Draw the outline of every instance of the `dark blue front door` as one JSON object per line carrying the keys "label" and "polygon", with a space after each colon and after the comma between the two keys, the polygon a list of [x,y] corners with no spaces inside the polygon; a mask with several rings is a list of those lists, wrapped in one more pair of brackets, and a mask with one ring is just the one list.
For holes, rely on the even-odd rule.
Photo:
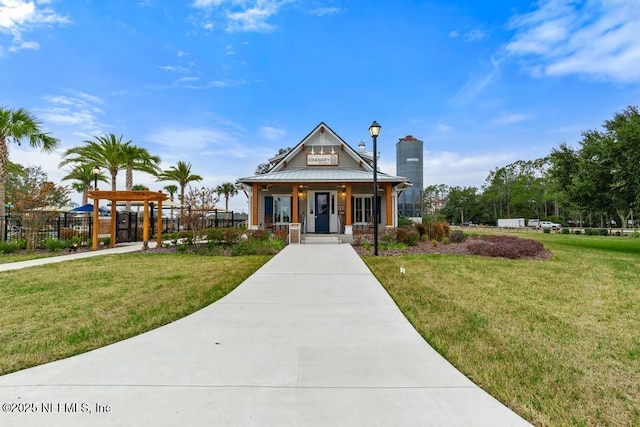
{"label": "dark blue front door", "polygon": [[329,193],[315,193],[315,233],[329,233],[329,220],[330,216],[329,209]]}

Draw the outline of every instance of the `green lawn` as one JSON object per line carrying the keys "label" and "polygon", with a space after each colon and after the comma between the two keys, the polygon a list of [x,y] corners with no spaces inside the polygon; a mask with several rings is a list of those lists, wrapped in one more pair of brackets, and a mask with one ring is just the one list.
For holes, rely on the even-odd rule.
{"label": "green lawn", "polygon": [[[476,383],[527,419],[537,425],[640,425],[640,239],[628,238],[526,233],[521,236],[539,240],[555,254],[552,259],[544,261],[516,261],[465,256],[411,255],[391,257],[364,257],[367,263],[411,322],[429,343]],[[407,269],[404,278],[399,273],[400,267]]]}
{"label": "green lawn", "polygon": [[20,254],[12,253],[8,254],[4,253],[0,253],[0,264],[16,262],[44,258],[67,254],[60,252],[48,252],[44,253],[40,252],[34,252],[32,253]]}
{"label": "green lawn", "polygon": [[0,330],[0,375],[63,358],[113,343],[171,322],[206,306],[227,294],[272,257],[270,256],[217,257],[175,254],[132,254],[108,255],[0,273],[0,317],[2,326]]}

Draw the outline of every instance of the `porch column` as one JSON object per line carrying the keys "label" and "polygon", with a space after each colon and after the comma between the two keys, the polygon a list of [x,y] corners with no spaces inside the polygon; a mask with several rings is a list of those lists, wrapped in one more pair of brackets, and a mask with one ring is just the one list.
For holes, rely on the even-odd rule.
{"label": "porch column", "polygon": [[345,187],[345,230],[344,235],[353,235],[352,214],[352,188],[351,184],[346,184]]}
{"label": "porch column", "polygon": [[345,207],[346,205],[345,212],[345,225],[350,226],[352,226],[352,188],[351,184],[346,184],[345,193]]}
{"label": "porch column", "polygon": [[252,228],[257,229],[258,227],[258,196],[259,192],[258,185],[257,183],[253,183],[252,200],[252,216],[251,220],[252,224]]}
{"label": "porch column", "polygon": [[386,183],[384,186],[385,191],[386,203],[386,227],[393,227],[393,213],[392,188],[391,183]]}
{"label": "porch column", "polygon": [[298,185],[293,183],[292,188],[292,223],[299,223],[299,212],[298,191]]}

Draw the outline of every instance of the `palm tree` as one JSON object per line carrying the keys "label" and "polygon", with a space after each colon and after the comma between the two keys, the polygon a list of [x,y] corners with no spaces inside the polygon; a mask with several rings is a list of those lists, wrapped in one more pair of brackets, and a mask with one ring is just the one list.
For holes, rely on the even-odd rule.
{"label": "palm tree", "polygon": [[216,187],[216,191],[220,196],[224,195],[225,199],[225,210],[228,211],[229,198],[238,194],[238,190],[234,184],[230,182],[226,182]]}
{"label": "palm tree", "polygon": [[[5,204],[6,188],[5,186],[8,173],[9,153],[8,142],[14,142],[20,145],[21,141],[28,140],[31,147],[38,148],[47,153],[52,152],[58,144],[59,140],[42,131],[40,122],[26,109],[20,108],[16,110],[12,110],[4,107],[0,107],[0,218],[5,218],[6,212]],[[4,227],[0,227],[0,236],[4,241]]]}
{"label": "palm tree", "polygon": [[111,190],[116,192],[116,178],[119,170],[126,167],[126,158],[124,152],[126,146],[130,145],[131,141],[122,142],[123,136],[117,137],[112,133],[99,136],[93,136],[94,140],[86,140],[84,146],[69,148],[63,155],[64,160],[60,164],[60,167],[70,163],[76,163],[80,164],[87,163],[100,167],[104,167],[108,170],[111,177]]}
{"label": "palm tree", "polygon": [[[169,193],[171,202],[174,202],[174,196],[177,191],[178,191],[178,187],[174,184],[170,184],[163,187]],[[171,209],[170,214],[171,212],[171,217],[173,220],[174,214],[174,207],[175,206],[171,205]]]}
{"label": "palm tree", "polygon": [[173,203],[175,194],[178,190],[178,188],[176,185],[170,184],[163,187],[168,192],[170,196],[170,199]]}
{"label": "palm tree", "polygon": [[86,205],[88,202],[88,191],[92,188],[95,183],[96,179],[102,182],[108,182],[107,178],[104,174],[100,173],[96,175],[93,170],[94,166],[88,163],[78,164],[61,179],[64,180],[76,180],[70,185],[73,189],[82,194],[82,205]]}
{"label": "palm tree", "polygon": [[[136,170],[146,172],[155,176],[159,173],[160,169],[159,170],[160,157],[150,155],[147,149],[126,143],[122,148],[123,158],[123,162],[126,169],[125,188],[128,191],[132,190],[133,184],[133,171]],[[125,209],[128,213],[131,209],[131,203],[127,201]]]}
{"label": "palm tree", "polygon": [[24,168],[21,164],[14,163],[9,160],[7,163],[7,173],[10,174],[14,174],[18,175],[24,173]]}
{"label": "palm tree", "polygon": [[202,177],[199,175],[191,173],[191,163],[182,161],[178,161],[176,166],[171,166],[168,170],[164,171],[158,175],[158,181],[173,181],[179,183],[180,188],[181,215],[183,209],[185,188],[189,182],[196,181],[201,181]]}

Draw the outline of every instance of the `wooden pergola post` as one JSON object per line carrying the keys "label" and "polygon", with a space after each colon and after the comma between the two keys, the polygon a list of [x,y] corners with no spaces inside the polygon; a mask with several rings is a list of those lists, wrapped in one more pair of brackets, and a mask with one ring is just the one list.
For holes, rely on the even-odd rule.
{"label": "wooden pergola post", "polygon": [[149,204],[148,200],[144,200],[143,223],[143,245],[142,249],[145,250],[148,248],[149,232]]}
{"label": "wooden pergola post", "polygon": [[158,202],[158,218],[157,222],[158,226],[157,240],[157,244],[161,246],[162,240],[162,201],[168,200],[169,196],[161,191],[156,192],[152,192],[148,190],[136,191],[106,191],[92,190],[87,195],[94,200],[93,220],[94,226],[92,236],[92,250],[97,250],[98,246],[99,224],[99,200],[104,199],[111,201],[111,221],[110,225],[111,237],[111,247],[115,247],[116,241],[116,228],[117,224],[116,219],[116,205],[118,201],[130,202],[143,201],[144,205],[143,232],[143,249],[148,248],[149,232],[149,202]]}

